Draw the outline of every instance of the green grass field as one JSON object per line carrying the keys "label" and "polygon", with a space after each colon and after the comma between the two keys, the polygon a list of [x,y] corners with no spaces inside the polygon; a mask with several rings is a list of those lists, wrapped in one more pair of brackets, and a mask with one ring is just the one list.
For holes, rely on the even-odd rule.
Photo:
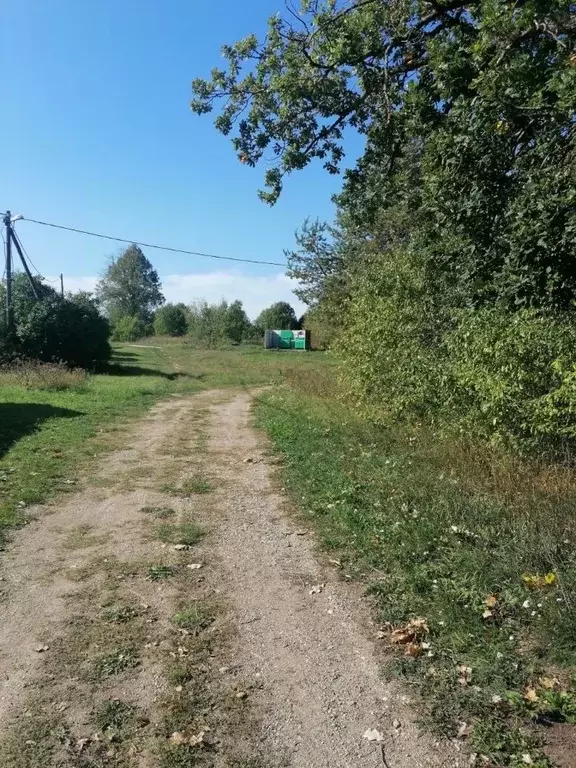
{"label": "green grass field", "polygon": [[363,582],[372,597],[383,632],[382,643],[397,639],[388,674],[401,674],[421,695],[422,710],[431,726],[443,734],[467,741],[470,749],[496,766],[525,766],[527,754],[536,766],[550,765],[538,748],[544,731],[535,724],[576,723],[576,691],[573,680],[576,642],[576,483],[573,469],[525,462],[481,446],[437,439],[424,430],[397,426],[384,429],[368,423],[337,396],[337,362],[330,354],[266,352],[256,349],[198,351],[181,341],[151,340],[149,346],[118,346],[111,372],[69,382],[67,390],[31,379],[25,384],[0,373],[0,521],[4,527],[18,523],[24,506],[78,488],[98,456],[126,439],[125,425],[160,399],[174,394],[224,387],[268,387],[259,394],[255,407],[257,425],[265,430],[282,459],[282,482],[300,510],[318,530],[321,543],[344,575]]}
{"label": "green grass field", "polygon": [[46,500],[55,494],[76,489],[80,480],[80,471],[87,471],[96,457],[122,439],[125,424],[145,411],[156,401],[171,394],[190,393],[209,388],[263,386],[280,382],[288,370],[315,367],[319,358],[330,363],[326,355],[268,352],[255,348],[215,351],[197,351],[182,341],[155,340],[147,346],[116,346],[113,363],[108,373],[83,377],[60,375],[30,376],[23,372],[13,374],[0,372],[0,540],[6,529],[22,520],[19,511],[28,505]]}

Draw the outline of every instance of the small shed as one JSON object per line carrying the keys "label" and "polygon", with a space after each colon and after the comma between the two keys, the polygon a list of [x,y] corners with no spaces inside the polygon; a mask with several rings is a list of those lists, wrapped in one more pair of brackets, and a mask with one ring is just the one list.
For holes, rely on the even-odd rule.
{"label": "small shed", "polygon": [[311,347],[311,340],[310,331],[304,330],[267,330],[265,333],[264,345],[265,349],[280,349],[309,350]]}

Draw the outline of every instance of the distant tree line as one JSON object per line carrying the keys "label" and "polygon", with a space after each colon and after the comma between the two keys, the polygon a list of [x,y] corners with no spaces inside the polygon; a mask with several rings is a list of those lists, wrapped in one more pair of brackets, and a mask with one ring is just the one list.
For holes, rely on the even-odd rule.
{"label": "distant tree line", "polygon": [[291,329],[300,327],[294,309],[287,302],[277,302],[262,312],[254,323],[250,321],[239,299],[230,303],[224,300],[214,305],[200,300],[187,305],[183,303],[165,303],[158,274],[138,246],[132,245],[110,263],[96,290],[96,295],[111,324],[113,341],[132,341],[151,335],[180,337],[186,335],[199,346],[211,347],[260,341],[266,329],[272,328]]}
{"label": "distant tree line", "polygon": [[[106,363],[111,355],[110,340],[119,342],[134,341],[150,335],[181,337],[186,336],[197,346],[215,347],[245,343],[260,343],[266,329],[293,329],[301,327],[293,308],[287,302],[277,302],[261,312],[254,323],[249,319],[239,300],[214,304],[199,300],[188,305],[181,303],[165,303],[158,274],[139,246],[131,245],[120,255],[112,259],[97,286],[94,296],[86,292],[71,293],[63,297],[40,277],[33,278],[39,300],[35,296],[31,285],[25,274],[16,274],[13,283],[13,303],[15,326],[12,333],[8,333],[4,312],[0,317],[0,363],[18,356],[88,368]],[[0,282],[0,306],[5,304],[5,285]]]}

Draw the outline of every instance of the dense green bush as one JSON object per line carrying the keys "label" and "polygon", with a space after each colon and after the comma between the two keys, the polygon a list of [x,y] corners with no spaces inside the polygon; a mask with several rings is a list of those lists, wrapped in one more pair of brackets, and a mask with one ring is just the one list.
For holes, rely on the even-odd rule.
{"label": "dense green bush", "polygon": [[345,363],[343,377],[347,391],[378,421],[401,417],[432,422],[442,431],[456,430],[468,436],[478,436],[522,450],[561,451],[576,438],[576,325],[571,313],[524,309],[514,313],[495,308],[450,310],[434,299],[429,284],[412,264],[405,260],[384,265],[380,262],[377,276],[363,277],[356,281],[348,312],[348,324],[339,344]]}
{"label": "dense green bush", "polygon": [[17,327],[17,335],[23,351],[26,355],[44,361],[61,361],[74,366],[89,367],[96,363],[108,360],[110,356],[110,348],[108,340],[110,332],[107,320],[100,315],[96,306],[88,297],[84,296],[77,302],[72,298],[62,298],[57,296],[44,299],[34,304],[28,313],[19,319]]}
{"label": "dense green bush", "polygon": [[423,272],[405,256],[392,259],[376,259],[374,265],[366,264],[354,283],[347,311],[345,329],[341,332],[337,346],[344,359],[343,382],[347,393],[357,402],[368,408],[373,418],[398,418],[429,417],[437,412],[441,401],[443,366],[440,358],[442,334],[446,326],[446,314],[432,301]]}
{"label": "dense green bush", "polygon": [[187,308],[188,314],[188,332],[192,342],[199,347],[215,348],[238,344],[252,340],[254,329],[247,316],[240,301],[236,300],[230,304],[225,301],[215,304],[210,304],[205,301],[199,301],[192,304]]}
{"label": "dense green bush", "polygon": [[187,310],[184,304],[175,304],[169,303],[155,310],[153,323],[155,335],[181,336],[185,335],[188,326],[187,317]]}
{"label": "dense green bush", "polygon": [[444,396],[445,408],[444,422],[455,415],[462,429],[469,434],[480,434],[495,441],[527,446],[561,448],[565,441],[576,439],[576,325],[570,313],[541,313],[528,309],[510,313],[495,309],[457,312],[458,326],[444,338],[445,354],[449,374],[445,380],[449,386]]}
{"label": "dense green bush", "polygon": [[148,328],[144,322],[137,316],[120,316],[114,323],[112,333],[112,340],[124,342],[128,341],[135,341],[148,335]]}
{"label": "dense green bush", "polygon": [[255,325],[262,335],[267,330],[290,330],[297,329],[299,325],[294,309],[289,303],[280,301],[273,304],[269,307],[263,310],[255,321]]}
{"label": "dense green bush", "polygon": [[[0,355],[6,359],[16,356],[50,362],[59,362],[74,366],[89,367],[106,361],[110,358],[111,350],[109,343],[110,329],[108,321],[101,315],[94,299],[87,292],[80,292],[62,297],[39,278],[35,278],[35,284],[40,300],[36,299],[25,274],[16,274],[13,285],[13,304],[15,324],[12,340],[7,338],[4,316],[0,322]],[[5,287],[0,285],[0,305],[5,301]]]}

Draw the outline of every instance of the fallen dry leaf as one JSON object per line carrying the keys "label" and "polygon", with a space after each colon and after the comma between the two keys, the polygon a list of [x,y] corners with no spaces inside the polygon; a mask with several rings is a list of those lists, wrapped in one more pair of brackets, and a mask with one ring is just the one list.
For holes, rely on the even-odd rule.
{"label": "fallen dry leaf", "polygon": [[483,612],[482,617],[485,619],[491,618],[493,616],[493,612],[491,610],[487,609]]}
{"label": "fallen dry leaf", "polygon": [[458,681],[461,686],[467,687],[470,681],[471,676],[472,672],[472,668],[468,666],[464,665],[460,665],[458,668],[459,676]]}
{"label": "fallen dry leaf", "polygon": [[191,570],[196,570],[202,568],[202,564],[200,563],[192,563],[187,565],[187,568]]}
{"label": "fallen dry leaf", "polygon": [[45,652],[49,650],[49,646],[47,645],[40,645],[36,647],[35,650],[37,653],[41,653]]}
{"label": "fallen dry leaf", "polygon": [[78,752],[82,752],[86,746],[90,743],[91,739],[89,738],[81,738],[76,741],[75,747]]}
{"label": "fallen dry leaf", "polygon": [[538,682],[541,687],[550,690],[557,688],[561,684],[557,678],[544,676],[544,677],[539,678]]}
{"label": "fallen dry leaf", "polygon": [[172,548],[176,551],[181,551],[188,550],[189,548],[189,546],[185,544],[177,544]]}
{"label": "fallen dry leaf", "polygon": [[363,733],[363,738],[369,740],[367,741],[384,742],[384,737],[378,730],[374,729],[368,729]]}
{"label": "fallen dry leaf", "polygon": [[533,703],[538,701],[538,697],[537,693],[535,689],[530,687],[528,687],[524,690],[523,697],[526,701]]}
{"label": "fallen dry leaf", "polygon": [[405,656],[416,658],[421,654],[422,650],[422,646],[418,643],[411,642],[406,645],[405,650]]}
{"label": "fallen dry leaf", "polygon": [[170,742],[175,745],[180,746],[184,745],[189,746],[196,746],[201,745],[204,741],[205,734],[211,729],[207,728],[202,730],[197,734],[193,734],[188,730],[178,731],[174,732],[170,738]]}
{"label": "fallen dry leaf", "polygon": [[496,595],[492,594],[486,598],[485,603],[486,608],[492,608],[496,606],[498,601],[498,599]]}
{"label": "fallen dry leaf", "polygon": [[390,637],[390,642],[393,644],[403,644],[408,643],[415,637],[414,633],[404,628],[402,629],[397,629],[391,632]]}
{"label": "fallen dry leaf", "polygon": [[429,629],[426,620],[422,618],[415,618],[417,619],[412,619],[404,626],[392,631],[390,634],[390,642],[395,645],[411,643],[419,639],[428,633]]}
{"label": "fallen dry leaf", "polygon": [[458,737],[460,738],[464,738],[468,736],[471,732],[473,728],[472,725],[469,724],[465,722],[462,722],[459,728],[458,733]]}
{"label": "fallen dry leaf", "polygon": [[325,584],[319,584],[312,587],[309,592],[310,595],[318,594],[322,592],[325,586]]}

